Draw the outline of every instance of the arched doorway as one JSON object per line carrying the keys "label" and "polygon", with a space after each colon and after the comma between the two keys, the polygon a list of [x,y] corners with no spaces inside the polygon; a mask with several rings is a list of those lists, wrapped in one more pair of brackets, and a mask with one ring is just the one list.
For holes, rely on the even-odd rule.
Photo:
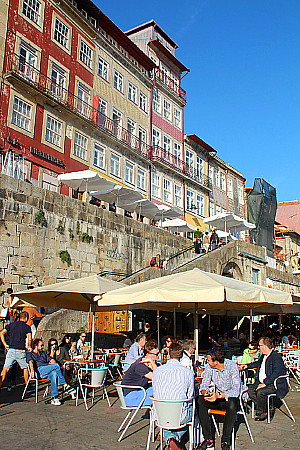
{"label": "arched doorway", "polygon": [[222,271],[221,275],[224,276],[231,278],[237,279],[242,281],[243,279],[242,273],[239,267],[236,263],[232,262],[227,262],[229,263],[226,263]]}

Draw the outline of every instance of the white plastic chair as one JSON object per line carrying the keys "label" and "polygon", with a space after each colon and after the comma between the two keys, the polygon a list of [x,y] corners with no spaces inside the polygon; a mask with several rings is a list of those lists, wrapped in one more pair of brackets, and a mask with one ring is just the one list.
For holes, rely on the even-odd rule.
{"label": "white plastic chair", "polygon": [[[270,403],[272,398],[277,397],[277,394],[275,393],[272,394],[269,394],[267,397],[267,423],[270,423],[271,419],[270,414]],[[293,422],[295,422],[295,419],[288,406],[284,398],[282,398],[280,399],[286,408],[290,417]],[[283,378],[284,378],[288,379],[288,375],[289,374],[280,376],[274,380],[274,385],[277,390],[277,383],[278,379]]]}
{"label": "white plastic chair", "polygon": [[119,369],[120,360],[121,360],[122,353],[117,353],[113,355],[110,356],[113,356],[113,359],[111,363],[108,363],[108,370],[112,379],[114,379],[113,374],[113,369],[115,368],[117,371],[120,377],[121,378],[122,378],[122,374]]}
{"label": "white plastic chair", "polygon": [[[247,430],[252,443],[254,443],[254,439],[249,425],[244,406],[244,401],[243,396],[247,391],[247,389],[245,389],[240,393],[239,398],[239,408],[237,411],[237,416],[242,415],[244,419]],[[211,415],[216,431],[217,435],[220,436],[220,434],[218,426],[215,419],[215,415],[220,416],[225,416],[226,412],[225,410],[218,410],[212,409],[208,411]],[[232,450],[236,449],[235,448],[235,427],[233,427],[232,434]]]}
{"label": "white plastic chair", "polygon": [[[151,410],[151,406],[142,406],[146,397],[146,391],[143,387],[139,386],[133,386],[121,384],[121,381],[113,383],[116,388],[121,405],[121,409],[127,410],[129,411],[125,418],[119,427],[118,432],[122,431],[122,432],[117,441],[120,442],[131,424],[134,418],[137,414],[139,410],[146,409]],[[124,388],[128,388],[136,390],[139,390],[143,392],[143,397],[140,402],[138,406],[135,407],[131,406],[127,406],[125,400],[123,390]],[[151,420],[151,413],[150,415],[150,422]]]}
{"label": "white plastic chair", "polygon": [[[161,439],[160,446],[161,450],[163,449],[163,429],[174,430],[181,429],[187,426],[189,427],[189,450],[192,450],[193,446],[193,430],[194,426],[195,404],[195,399],[193,398],[178,400],[160,400],[150,397],[153,403],[151,414],[150,424],[148,436],[147,446],[147,450],[149,450],[151,433],[155,434],[154,433],[154,427],[155,421],[160,429],[160,435]],[[187,402],[192,402],[192,413],[191,420],[186,423],[182,424],[182,414],[183,408]]]}
{"label": "white plastic chair", "polygon": [[102,388],[103,392],[103,399],[105,394],[108,404],[110,408],[111,406],[105,385],[105,383],[108,367],[102,367],[100,368],[87,368],[89,369],[80,368],[78,373],[78,377],[79,385],[77,386],[76,405],[78,405],[79,389],[81,390],[86,409],[88,411],[87,398],[87,394],[88,388],[92,388],[92,405],[93,407],[95,388]]}
{"label": "white plastic chair", "polygon": [[35,374],[33,378],[30,374],[30,367],[28,364],[29,378],[25,386],[22,396],[22,400],[24,399],[25,395],[25,394],[30,383],[30,382],[34,382],[35,384],[35,402],[38,403],[38,393],[39,383],[47,383],[47,385],[43,395],[44,398],[48,393],[50,380],[46,378],[41,378],[35,373]]}

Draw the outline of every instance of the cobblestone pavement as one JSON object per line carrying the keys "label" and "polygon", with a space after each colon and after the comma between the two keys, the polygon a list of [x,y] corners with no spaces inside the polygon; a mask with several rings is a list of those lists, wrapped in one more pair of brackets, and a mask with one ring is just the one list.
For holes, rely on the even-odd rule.
{"label": "cobblestone pavement", "polygon": [[[35,403],[33,394],[27,395],[22,403],[21,399],[22,385],[8,393],[3,386],[0,396],[0,425],[1,433],[0,450],[20,450],[26,448],[42,450],[76,450],[87,449],[110,450],[114,449],[125,450],[145,450],[148,428],[148,420],[142,419],[140,414],[135,424],[130,429],[125,439],[118,443],[118,427],[125,416],[125,412],[121,410],[116,392],[111,385],[108,390],[113,405],[110,409],[106,401],[96,395],[96,404],[87,412],[81,399],[77,408],[73,400],[66,398],[62,406],[53,406],[45,403],[41,391],[39,395],[39,404]],[[296,419],[296,423],[292,422],[289,417],[285,416],[281,411],[277,410],[271,424],[263,422],[256,422],[249,417],[249,421],[255,440],[255,444],[251,443],[244,424],[240,425],[237,435],[236,450],[298,449],[300,440],[300,392],[293,391],[289,393],[286,399]],[[158,442],[151,444],[151,450],[158,448]],[[216,446],[216,450],[220,448],[219,441]]]}

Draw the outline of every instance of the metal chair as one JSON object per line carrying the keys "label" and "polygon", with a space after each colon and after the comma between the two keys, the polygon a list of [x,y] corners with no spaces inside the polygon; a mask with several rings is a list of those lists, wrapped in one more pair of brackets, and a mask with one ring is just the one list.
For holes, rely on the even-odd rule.
{"label": "metal chair", "polygon": [[[192,450],[193,446],[193,430],[194,426],[195,404],[195,399],[193,398],[178,400],[160,400],[150,397],[153,403],[153,408],[151,412],[151,416],[147,444],[147,450],[149,450],[151,433],[155,434],[154,433],[154,425],[157,421],[157,425],[160,429],[160,438],[161,436],[160,446],[161,450],[163,449],[163,429],[174,430],[181,429],[187,426],[189,427],[189,450]],[[182,419],[183,406],[188,402],[192,402],[192,414],[191,419],[187,422],[183,424]]]}
{"label": "metal chair", "polygon": [[[120,442],[131,424],[134,418],[140,410],[145,409],[151,410],[151,406],[142,406],[146,398],[146,391],[143,387],[139,386],[135,386],[125,385],[121,384],[121,381],[113,383],[116,388],[121,404],[121,409],[127,410],[129,411],[125,418],[119,427],[118,432],[122,431],[122,432],[117,441]],[[127,406],[125,400],[123,390],[124,388],[128,388],[136,390],[141,390],[143,393],[143,397],[138,406],[135,407],[131,406]],[[150,424],[151,422],[151,414],[150,416]]]}
{"label": "metal chair", "polygon": [[114,379],[113,372],[114,368],[117,371],[121,379],[122,379],[122,374],[119,369],[120,362],[122,355],[122,353],[116,353],[110,356],[112,356],[113,357],[112,362],[107,364],[108,368],[108,370],[112,379]]}
{"label": "metal chair", "polygon": [[[237,417],[239,416],[238,415],[242,415],[244,419],[246,427],[252,443],[254,443],[254,439],[249,425],[245,410],[244,403],[243,395],[247,392],[247,389],[245,389],[240,393],[239,398],[239,409],[237,410]],[[217,435],[220,436],[219,428],[215,419],[215,415],[220,416],[225,416],[227,411],[223,410],[219,410],[211,409],[208,411],[210,415],[211,413],[212,420],[214,424],[216,431]],[[232,450],[236,449],[235,448],[235,429],[233,426],[232,435]]]}
{"label": "metal chair", "polygon": [[78,405],[79,389],[81,390],[86,409],[88,411],[87,398],[87,394],[88,388],[92,388],[92,407],[94,403],[94,396],[96,388],[102,388],[103,392],[103,399],[105,394],[108,404],[110,408],[111,406],[105,385],[105,383],[108,367],[102,367],[100,368],[80,368],[78,372],[78,382],[76,400],[76,406]]}
{"label": "metal chair", "polygon": [[[277,394],[275,393],[271,394],[270,393],[267,397],[267,423],[270,423],[271,419],[271,411],[270,404],[272,398],[277,397]],[[280,399],[284,405],[292,421],[295,422],[295,419],[290,410],[284,398]],[[281,378],[288,378],[289,374],[280,376],[274,380],[274,385],[277,390],[277,380]]]}
{"label": "metal chair", "polygon": [[47,383],[46,389],[45,390],[43,396],[44,397],[48,394],[49,388],[49,383],[50,383],[49,379],[45,378],[39,378],[35,371],[35,374],[33,378],[30,373],[30,368],[28,364],[29,377],[22,394],[22,400],[24,399],[25,395],[25,394],[30,383],[30,382],[34,382],[35,384],[35,402],[38,403],[38,393],[39,383]]}

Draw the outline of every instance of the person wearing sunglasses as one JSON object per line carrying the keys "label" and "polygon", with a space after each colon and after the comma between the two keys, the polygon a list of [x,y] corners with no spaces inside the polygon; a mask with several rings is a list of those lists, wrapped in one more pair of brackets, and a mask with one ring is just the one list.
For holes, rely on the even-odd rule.
{"label": "person wearing sunglasses", "polygon": [[[145,345],[145,357],[140,357],[133,363],[130,366],[126,371],[122,380],[122,385],[133,386],[142,386],[146,391],[146,397],[142,406],[147,406],[153,404],[149,397],[152,396],[152,387],[149,382],[152,380],[153,372],[157,367],[156,363],[159,355],[158,343],[154,340],[149,340]],[[132,388],[124,388],[123,390],[126,406],[138,406],[142,399],[144,394],[142,390]]]}
{"label": "person wearing sunglasses", "polygon": [[249,347],[244,350],[243,355],[241,360],[241,364],[248,364],[258,360],[260,355],[260,353],[258,347],[258,342],[256,341],[251,341],[249,345]]}

